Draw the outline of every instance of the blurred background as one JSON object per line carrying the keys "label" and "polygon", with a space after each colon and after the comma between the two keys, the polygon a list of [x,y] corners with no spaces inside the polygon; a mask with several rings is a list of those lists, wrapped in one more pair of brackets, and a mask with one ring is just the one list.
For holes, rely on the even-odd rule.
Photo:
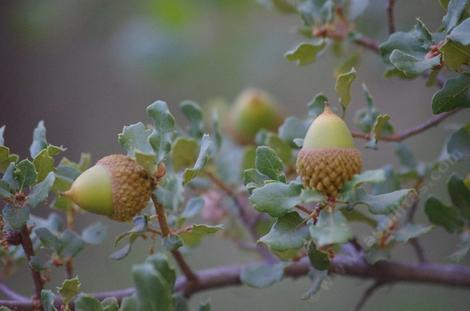
{"label": "blurred background", "polygon": [[[341,60],[328,52],[313,65],[298,67],[282,58],[284,53],[302,40],[294,30],[301,23],[297,15],[283,15],[252,0],[79,0],[5,0],[0,3],[0,125],[6,124],[5,143],[16,153],[27,157],[33,131],[39,120],[45,120],[49,143],[67,146],[66,156],[77,161],[81,152],[90,152],[94,160],[111,153],[121,152],[116,138],[124,125],[147,120],[144,108],[157,99],[166,100],[179,122],[183,122],[176,105],[184,99],[192,99],[202,104],[221,97],[231,102],[245,87],[257,87],[269,91],[290,115],[305,117],[307,103],[319,92],[324,92],[336,104],[334,70]],[[334,276],[310,302],[299,299],[310,285],[307,279],[287,280],[268,289],[258,290],[240,287],[217,290],[196,295],[190,300],[193,307],[202,301],[211,300],[213,310],[351,310],[370,281]],[[353,85],[353,98],[347,119],[352,120],[354,110],[365,105],[360,83],[366,83],[380,111],[390,114],[396,130],[405,129],[431,116],[430,100],[436,88],[425,88],[422,78],[410,82],[383,78],[384,67],[377,56],[364,50],[357,80]],[[107,258],[113,250],[112,243],[115,235],[127,229],[129,225],[120,225],[101,218],[109,227],[107,242],[101,247],[89,247],[77,258],[76,269],[85,292],[117,289],[132,285],[130,270],[131,264],[141,262],[146,256],[149,243],[145,241],[138,242],[130,256],[118,263]],[[469,310],[470,293],[460,289],[415,285],[398,285],[381,289],[363,310]],[[195,268],[206,268],[216,264],[246,262],[253,260],[253,255],[243,253],[228,242],[217,238],[208,238],[202,247],[190,253],[188,259]],[[470,119],[467,111],[453,117],[443,125],[406,141],[419,159],[427,161],[437,157],[448,134],[460,124]],[[396,11],[398,30],[409,31],[418,16],[434,31],[439,24],[443,14],[437,0],[397,1]],[[371,0],[371,5],[357,23],[359,30],[381,41],[386,38],[385,0]],[[456,239],[439,228],[421,239],[430,259],[442,262],[455,249]],[[392,144],[381,144],[378,151],[363,149],[367,169],[380,167],[389,161],[397,167]],[[469,162],[451,167],[432,188],[433,194],[447,200],[444,185],[448,174],[455,172],[464,173],[469,171]],[[32,285],[28,271],[22,270],[7,283],[23,294],[30,294]],[[414,261],[415,257],[408,246],[401,246],[393,254],[395,259]],[[59,282],[64,278],[63,270],[56,269],[52,277]],[[83,226],[91,221],[92,216],[82,215],[78,224]],[[417,221],[428,223],[420,210]],[[54,289],[55,281],[48,286]]]}

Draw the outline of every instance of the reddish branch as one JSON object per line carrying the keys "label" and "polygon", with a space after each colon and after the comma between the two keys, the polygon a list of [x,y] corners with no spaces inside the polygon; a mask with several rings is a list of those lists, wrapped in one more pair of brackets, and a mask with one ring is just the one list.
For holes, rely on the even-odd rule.
{"label": "reddish branch", "polygon": [[[470,268],[466,266],[447,264],[419,263],[415,264],[391,261],[381,261],[373,265],[369,264],[361,258],[338,255],[333,259],[330,272],[335,274],[373,280],[388,283],[404,282],[411,283],[429,284],[467,288],[470,288]],[[199,282],[192,286],[186,277],[179,277],[176,282],[175,286],[175,290],[180,292],[185,291],[188,296],[211,289],[239,285],[241,284],[240,277],[242,265],[226,265],[203,270],[196,272]],[[285,277],[296,278],[302,277],[307,275],[311,267],[308,258],[304,258],[291,264],[285,268]],[[97,293],[91,294],[96,298],[101,300],[110,297],[115,297],[120,300],[134,292],[134,288],[127,288],[121,290]],[[32,310],[32,302],[26,301],[0,300],[0,305],[15,307],[20,311]],[[61,301],[57,300],[55,304],[59,305]]]}
{"label": "reddish branch", "polygon": [[[36,310],[42,310],[40,303],[41,292],[44,286],[44,282],[40,273],[31,267],[30,268],[33,280],[34,287],[34,291],[33,304]],[[24,225],[21,231],[21,244],[25,254],[29,263],[34,254],[34,250],[30,236],[30,231],[26,225]]]}
{"label": "reddish branch", "polygon": [[396,29],[395,26],[394,12],[395,0],[388,0],[387,3],[386,11],[387,11],[388,22],[388,26],[389,32],[390,34],[394,33]]}
{"label": "reddish branch", "polygon": [[[437,115],[422,123],[416,126],[403,131],[399,133],[387,136],[382,136],[378,137],[378,140],[390,142],[400,142],[408,138],[418,134],[425,131],[430,128],[436,126],[443,121],[460,110],[461,109],[456,109],[451,111],[442,113]],[[370,135],[368,134],[357,132],[352,132],[353,137],[366,140],[370,140]]]}

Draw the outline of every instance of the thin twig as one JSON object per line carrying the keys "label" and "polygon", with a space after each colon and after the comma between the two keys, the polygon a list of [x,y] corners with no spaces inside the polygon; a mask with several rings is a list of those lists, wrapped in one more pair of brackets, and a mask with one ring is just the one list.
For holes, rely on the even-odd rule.
{"label": "thin twig", "polygon": [[369,286],[363,294],[361,298],[356,305],[354,309],[354,311],[360,311],[362,308],[375,292],[386,283],[382,281],[376,281],[370,286]]}
{"label": "thin twig", "polygon": [[428,261],[426,258],[423,247],[421,245],[418,239],[416,238],[414,238],[409,240],[410,245],[411,245],[415,252],[419,262],[422,263],[424,263]]}
{"label": "thin twig", "polygon": [[[432,127],[436,126],[443,121],[460,110],[461,109],[454,109],[454,110],[447,112],[442,113],[437,115],[422,123],[414,127],[405,130],[399,133],[387,136],[381,136],[376,139],[381,141],[392,142],[399,142],[423,132]],[[366,140],[370,140],[370,135],[365,133],[353,132],[352,135],[356,138]]]}
{"label": "thin twig", "polygon": [[[171,251],[172,254],[181,271],[185,276],[187,278],[188,282],[194,285],[198,283],[198,278],[187,263],[182,255],[178,250],[176,249]],[[170,229],[167,222],[166,211],[165,213],[164,207],[158,200],[156,196],[153,193],[151,197],[154,204],[156,211],[157,217],[160,227],[162,233],[162,237],[164,238],[168,237],[171,233]]]}
{"label": "thin twig", "polygon": [[[33,304],[37,310],[42,310],[40,303],[41,292],[44,286],[44,282],[40,273],[31,267],[30,268],[34,285],[34,291]],[[25,254],[28,261],[29,262],[34,255],[34,250],[30,236],[30,231],[26,225],[24,225],[21,231],[21,244]]]}
{"label": "thin twig", "polygon": [[386,8],[388,20],[388,25],[389,33],[391,34],[395,32],[396,30],[395,24],[394,13],[395,0],[388,0],[387,3],[387,8]]}

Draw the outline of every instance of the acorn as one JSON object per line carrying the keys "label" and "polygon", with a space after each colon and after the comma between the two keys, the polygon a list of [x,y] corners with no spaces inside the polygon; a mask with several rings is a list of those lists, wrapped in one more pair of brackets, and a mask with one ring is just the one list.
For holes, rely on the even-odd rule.
{"label": "acorn", "polygon": [[330,198],[334,198],[338,196],[344,183],[352,179],[354,175],[360,173],[362,166],[362,160],[360,152],[354,145],[352,134],[343,119],[339,117],[326,105],[323,112],[312,123],[309,128],[305,137],[302,149],[298,152],[296,167],[297,173],[301,178],[303,183],[306,188],[315,189]]}
{"label": "acorn", "polygon": [[265,129],[271,131],[276,131],[278,127],[282,124],[283,120],[279,107],[271,96],[267,92],[257,89],[250,88],[243,91],[237,98],[228,113],[227,118],[227,131],[235,141],[241,144],[249,144],[254,143],[256,135],[260,129]]}
{"label": "acorn", "polygon": [[160,165],[159,170],[154,177],[150,175],[145,169],[132,158],[124,155],[115,154],[107,156],[101,159],[92,167],[83,172],[73,183],[70,189],[62,194],[69,198],[82,209],[92,213],[106,216],[114,220],[121,221],[130,221],[137,214],[146,207],[152,192],[158,182],[159,178],[164,175],[164,167]]}

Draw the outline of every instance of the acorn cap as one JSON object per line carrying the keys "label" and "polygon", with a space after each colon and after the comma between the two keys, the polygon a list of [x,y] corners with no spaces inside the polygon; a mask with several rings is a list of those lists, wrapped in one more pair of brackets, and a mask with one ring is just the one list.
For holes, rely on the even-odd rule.
{"label": "acorn cap", "polygon": [[315,189],[329,197],[335,197],[339,194],[344,183],[352,179],[353,176],[361,171],[362,167],[362,159],[359,150],[355,148],[352,136],[347,126],[343,120],[330,110],[329,106],[325,106],[324,112],[317,117],[312,123],[307,132],[302,149],[298,152],[296,167],[298,175],[301,177],[305,187]]}
{"label": "acorn cap", "polygon": [[108,216],[109,218],[120,221],[129,221],[137,214],[146,207],[155,184],[154,177],[149,175],[144,168],[133,159],[123,155],[111,155],[103,158],[96,163],[96,165],[83,172],[73,183],[71,189],[64,193],[68,197],[81,208],[92,213]]}
{"label": "acorn cap", "polygon": [[272,97],[267,92],[257,89],[247,89],[238,96],[229,112],[227,123],[228,131],[237,142],[241,144],[246,144],[253,143],[256,135],[259,130],[264,129],[274,131],[281,125],[283,119],[279,110],[279,108]]}

